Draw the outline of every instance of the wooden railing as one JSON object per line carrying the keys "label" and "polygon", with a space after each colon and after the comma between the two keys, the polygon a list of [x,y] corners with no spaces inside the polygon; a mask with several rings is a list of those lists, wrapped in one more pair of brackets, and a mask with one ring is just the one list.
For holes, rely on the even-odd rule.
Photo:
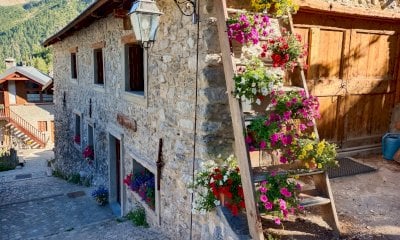
{"label": "wooden railing", "polygon": [[0,120],[5,120],[11,123],[12,124],[22,132],[35,141],[43,148],[46,144],[47,140],[46,139],[46,135],[40,131],[20,116],[14,112],[8,107],[4,107],[6,108],[0,109]]}

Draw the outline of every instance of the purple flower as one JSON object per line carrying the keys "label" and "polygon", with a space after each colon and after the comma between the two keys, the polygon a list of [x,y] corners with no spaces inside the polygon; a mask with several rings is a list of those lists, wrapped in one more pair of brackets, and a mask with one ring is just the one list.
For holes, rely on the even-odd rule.
{"label": "purple flower", "polygon": [[276,223],[274,224],[280,225],[281,224],[281,220],[279,218],[275,218],[274,222]]}
{"label": "purple flower", "polygon": [[304,131],[307,127],[305,124],[301,124],[299,125],[300,131]]}
{"label": "purple flower", "polygon": [[290,196],[291,198],[292,194],[288,189],[284,187],[285,188],[281,188],[280,191],[280,193],[284,196],[289,198]]}
{"label": "purple flower", "polygon": [[284,164],[288,162],[287,158],[283,156],[280,157],[280,162]]}
{"label": "purple flower", "polygon": [[246,136],[245,141],[247,144],[253,143],[251,142],[253,141],[252,138],[250,136]]}

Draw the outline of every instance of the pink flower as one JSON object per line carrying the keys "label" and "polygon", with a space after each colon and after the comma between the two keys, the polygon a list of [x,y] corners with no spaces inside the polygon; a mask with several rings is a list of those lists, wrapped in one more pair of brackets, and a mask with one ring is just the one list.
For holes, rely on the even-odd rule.
{"label": "pink flower", "polygon": [[260,196],[260,198],[261,202],[266,203],[268,200],[267,196],[263,194],[263,195]]}
{"label": "pink flower", "polygon": [[260,188],[260,192],[264,194],[267,192],[267,188],[263,186],[261,187]]}
{"label": "pink flower", "polygon": [[291,197],[292,195],[292,193],[285,187],[283,188],[281,188],[280,191],[281,194],[286,197]]}
{"label": "pink flower", "polygon": [[267,145],[265,141],[261,141],[260,144],[260,149],[265,149]]}
{"label": "pink flower", "polygon": [[300,130],[303,131],[308,127],[304,124],[300,124],[299,127]]}
{"label": "pink flower", "polygon": [[279,203],[281,211],[282,210],[286,210],[287,208],[286,203],[283,199],[279,199]]}
{"label": "pink flower", "polygon": [[280,162],[285,164],[286,163],[288,162],[287,158],[283,156],[280,157]]}
{"label": "pink flower", "polygon": [[248,136],[246,136],[245,141],[247,144],[248,144],[252,143],[253,139],[252,141],[252,137]]}
{"label": "pink flower", "polygon": [[282,213],[285,219],[287,219],[289,212],[286,208],[285,210],[281,210]]}
{"label": "pink flower", "polygon": [[281,220],[279,218],[275,218],[274,222],[276,223],[274,224],[280,225],[281,224]]}
{"label": "pink flower", "polygon": [[269,174],[273,177],[275,177],[277,173],[276,171],[273,171]]}
{"label": "pink flower", "polygon": [[273,208],[273,204],[270,202],[266,202],[264,205],[265,209],[270,210],[274,209]]}

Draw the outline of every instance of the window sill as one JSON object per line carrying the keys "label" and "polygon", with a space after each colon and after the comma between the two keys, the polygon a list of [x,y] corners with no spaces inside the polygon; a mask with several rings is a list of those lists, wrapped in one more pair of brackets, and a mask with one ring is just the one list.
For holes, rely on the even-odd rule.
{"label": "window sill", "polygon": [[79,79],[70,77],[70,82],[75,83],[73,84],[78,84],[78,80]]}
{"label": "window sill", "polygon": [[79,146],[78,144],[74,142],[75,143],[73,143],[75,148],[80,152],[82,152],[82,150],[81,143]]}
{"label": "window sill", "polygon": [[132,92],[125,91],[123,94],[123,96],[124,100],[137,104],[138,104],[144,107],[147,107],[147,98],[144,94],[144,92],[138,92],[140,91],[134,92],[136,91],[130,91]]}
{"label": "window sill", "polygon": [[96,91],[100,92],[105,93],[105,88],[103,84],[95,84],[93,85],[94,87],[92,88]]}

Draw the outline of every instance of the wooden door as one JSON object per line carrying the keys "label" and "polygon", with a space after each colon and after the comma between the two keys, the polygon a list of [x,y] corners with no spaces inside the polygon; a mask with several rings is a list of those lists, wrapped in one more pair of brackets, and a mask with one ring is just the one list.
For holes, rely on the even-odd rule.
{"label": "wooden door", "polygon": [[308,44],[308,51],[307,62],[309,66],[306,72],[308,86],[311,93],[319,98],[320,104],[321,119],[317,123],[321,138],[337,143],[341,148],[364,147],[379,143],[382,136],[389,128],[391,110],[394,104],[397,74],[395,69],[397,65],[398,47],[398,27],[394,24],[381,22],[305,13],[295,15],[296,32],[303,36],[304,43]]}
{"label": "wooden door", "polygon": [[121,174],[120,170],[121,162],[120,145],[120,141],[117,139],[115,139],[115,151],[116,160],[116,186],[117,190],[116,193],[117,201],[120,205],[121,203]]}
{"label": "wooden door", "polygon": [[54,121],[50,121],[50,140],[53,144],[55,141],[55,128]]}

